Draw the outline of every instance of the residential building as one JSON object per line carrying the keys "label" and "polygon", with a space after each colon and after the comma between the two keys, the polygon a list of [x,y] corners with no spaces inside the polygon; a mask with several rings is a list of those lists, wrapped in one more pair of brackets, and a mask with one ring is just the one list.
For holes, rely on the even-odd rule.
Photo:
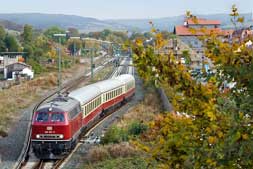
{"label": "residential building", "polygon": [[174,34],[176,34],[181,42],[181,43],[186,45],[190,47],[193,51],[191,57],[192,63],[192,67],[197,68],[201,68],[203,63],[208,63],[209,67],[212,67],[212,64],[210,60],[204,56],[204,50],[202,42],[199,40],[199,36],[210,35],[213,33],[217,34],[218,36],[225,37],[223,36],[228,37],[232,34],[232,30],[225,30],[221,29],[221,22],[218,20],[209,20],[201,18],[191,17],[193,18],[187,18],[183,24],[184,25],[179,25],[175,26],[174,30]]}

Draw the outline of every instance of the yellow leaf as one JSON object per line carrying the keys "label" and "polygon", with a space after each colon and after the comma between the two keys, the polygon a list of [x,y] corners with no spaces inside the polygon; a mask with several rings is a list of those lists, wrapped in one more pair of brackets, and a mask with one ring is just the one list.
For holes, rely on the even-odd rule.
{"label": "yellow leaf", "polygon": [[156,29],[154,28],[152,28],[151,31],[152,33],[156,33]]}
{"label": "yellow leaf", "polygon": [[207,113],[208,118],[209,117],[211,121],[216,120],[216,118],[215,114],[211,111],[210,111],[208,112]]}
{"label": "yellow leaf", "polygon": [[224,136],[223,132],[219,131],[218,133],[218,137],[221,138]]}
{"label": "yellow leaf", "polygon": [[211,133],[212,131],[208,126],[206,129],[207,133]]}
{"label": "yellow leaf", "polygon": [[136,44],[139,46],[143,46],[143,41],[140,39],[136,39]]}
{"label": "yellow leaf", "polygon": [[248,140],[249,139],[248,134],[243,134],[242,137],[244,140]]}
{"label": "yellow leaf", "polygon": [[217,140],[216,141],[216,137],[212,136],[209,136],[208,139],[209,144],[215,144]]}

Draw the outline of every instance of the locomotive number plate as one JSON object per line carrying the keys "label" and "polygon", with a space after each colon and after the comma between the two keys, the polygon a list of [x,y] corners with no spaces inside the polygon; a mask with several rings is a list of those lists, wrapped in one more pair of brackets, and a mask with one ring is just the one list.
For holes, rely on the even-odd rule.
{"label": "locomotive number plate", "polygon": [[46,130],[51,131],[53,129],[52,126],[47,126]]}

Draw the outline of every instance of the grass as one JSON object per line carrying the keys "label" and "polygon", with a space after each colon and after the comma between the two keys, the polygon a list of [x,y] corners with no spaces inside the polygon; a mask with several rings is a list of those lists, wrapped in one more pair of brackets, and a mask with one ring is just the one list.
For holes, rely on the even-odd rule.
{"label": "grass", "polygon": [[88,151],[88,155],[86,156],[85,161],[81,166],[80,168],[97,169],[131,169],[131,168],[135,169],[139,169],[146,168],[147,164],[144,158],[140,157],[140,156],[139,152],[128,143],[127,142],[123,142],[123,143],[116,144],[112,144],[104,146],[100,145],[101,146],[96,146],[92,148]]}
{"label": "grass", "polygon": [[143,101],[135,106],[126,113],[120,120],[116,125],[119,127],[127,128],[129,124],[133,123],[137,121],[145,123],[149,122],[155,119],[156,115],[161,112],[162,108],[161,110],[160,100],[158,94],[157,94],[155,89],[149,87],[146,90],[145,96]]}
{"label": "grass", "polygon": [[84,165],[81,167],[79,168],[92,169],[146,169],[147,167],[147,162],[143,159],[145,158],[139,157],[126,157],[128,158],[123,158],[111,159],[96,163],[92,164],[88,164]]}
{"label": "grass", "polygon": [[7,136],[3,133],[7,133],[9,128],[14,121],[18,119],[19,116],[21,111],[26,108],[41,97],[41,93],[45,93],[46,91],[44,90],[50,89],[56,85],[56,78],[53,74],[49,74],[48,76],[36,78],[35,80],[25,82],[19,85],[11,87],[10,89],[7,89],[0,92],[0,111],[1,109],[0,116],[0,136]]}

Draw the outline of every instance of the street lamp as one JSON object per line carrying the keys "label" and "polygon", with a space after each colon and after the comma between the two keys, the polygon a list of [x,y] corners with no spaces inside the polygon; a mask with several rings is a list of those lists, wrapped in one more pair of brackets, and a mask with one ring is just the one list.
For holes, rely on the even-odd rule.
{"label": "street lamp", "polygon": [[58,38],[59,42],[58,51],[58,93],[60,93],[62,86],[62,82],[61,67],[61,56],[60,51],[61,37],[66,37],[66,34],[54,34],[53,36]]}

